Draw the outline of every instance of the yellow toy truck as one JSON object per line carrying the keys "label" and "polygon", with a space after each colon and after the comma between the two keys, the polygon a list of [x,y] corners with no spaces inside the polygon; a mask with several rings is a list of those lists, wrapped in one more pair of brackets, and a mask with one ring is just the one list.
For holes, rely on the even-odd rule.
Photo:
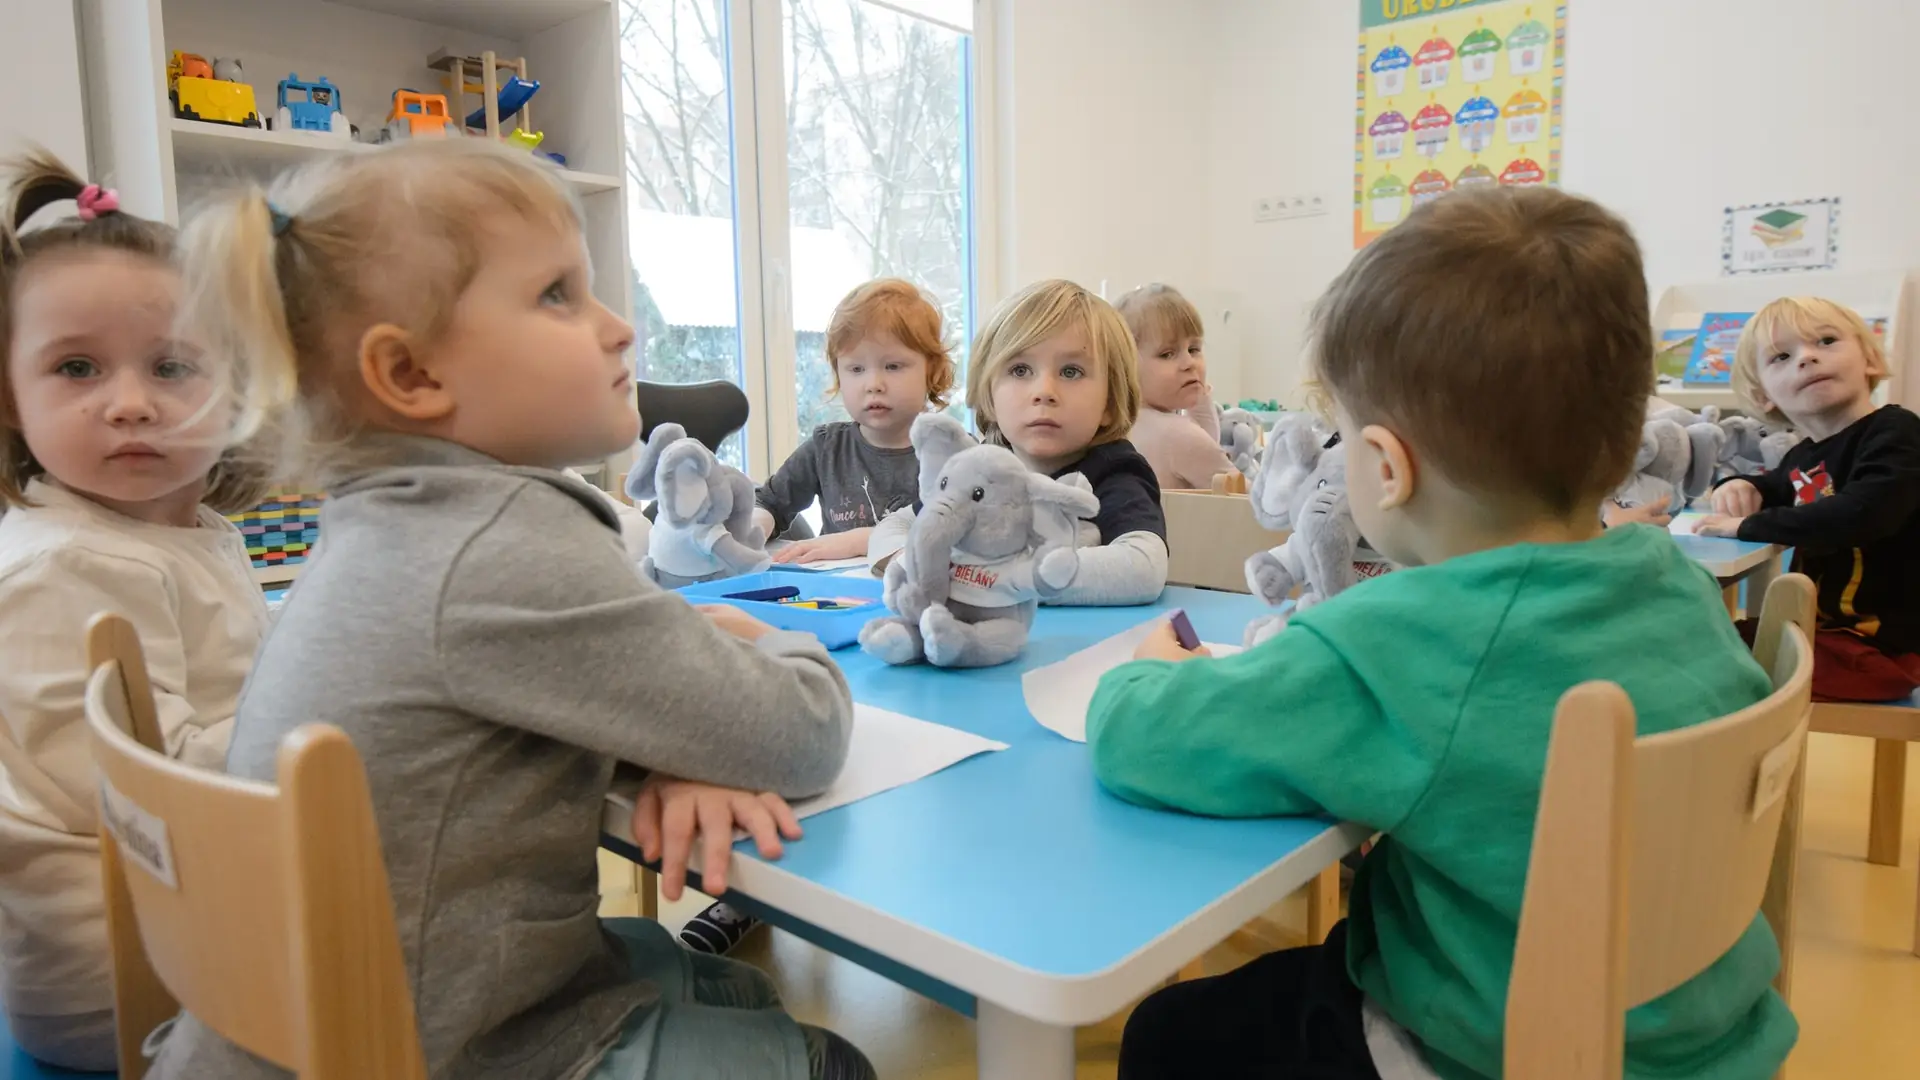
{"label": "yellow toy truck", "polygon": [[253,90],[248,83],[216,79],[212,67],[203,56],[176,51],[171,54],[167,69],[170,99],[176,118],[254,128],[261,127]]}

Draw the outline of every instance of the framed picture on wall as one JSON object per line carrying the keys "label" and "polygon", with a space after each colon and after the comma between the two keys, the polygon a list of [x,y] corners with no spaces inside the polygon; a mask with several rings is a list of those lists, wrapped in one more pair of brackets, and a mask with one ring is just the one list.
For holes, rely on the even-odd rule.
{"label": "framed picture on wall", "polygon": [[1838,265],[1840,199],[1831,198],[1792,202],[1765,203],[1726,208],[1723,224],[1722,251],[1723,274],[1728,275],[1834,269]]}

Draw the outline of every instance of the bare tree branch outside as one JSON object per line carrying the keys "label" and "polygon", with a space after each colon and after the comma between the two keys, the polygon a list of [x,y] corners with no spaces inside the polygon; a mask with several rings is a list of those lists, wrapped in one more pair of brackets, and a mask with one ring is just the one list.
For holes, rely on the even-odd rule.
{"label": "bare tree branch outside", "polygon": [[[789,184],[796,276],[810,273],[800,252],[842,243],[857,274],[845,287],[876,276],[903,276],[928,292],[942,309],[958,361],[965,350],[964,76],[961,33],[858,0],[790,0],[784,5],[785,75]],[[620,0],[628,180],[640,211],[730,220],[733,210],[731,138],[725,56],[725,0]],[[634,289],[640,378],[669,383],[740,378],[737,338],[730,318],[722,325],[675,324],[676,311],[662,311],[644,269]],[[823,356],[825,322],[834,299],[809,301],[828,310],[795,312],[799,414],[802,433],[845,414],[827,392],[831,377]],[[716,228],[701,235],[724,239],[731,265],[731,230]],[[709,264],[718,252],[701,252]]]}

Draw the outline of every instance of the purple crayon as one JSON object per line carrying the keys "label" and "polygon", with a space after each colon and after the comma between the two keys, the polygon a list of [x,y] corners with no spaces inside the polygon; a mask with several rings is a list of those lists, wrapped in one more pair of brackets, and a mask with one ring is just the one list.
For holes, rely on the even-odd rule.
{"label": "purple crayon", "polygon": [[1197,650],[1201,643],[1184,610],[1176,609],[1169,618],[1170,625],[1181,647],[1190,651]]}

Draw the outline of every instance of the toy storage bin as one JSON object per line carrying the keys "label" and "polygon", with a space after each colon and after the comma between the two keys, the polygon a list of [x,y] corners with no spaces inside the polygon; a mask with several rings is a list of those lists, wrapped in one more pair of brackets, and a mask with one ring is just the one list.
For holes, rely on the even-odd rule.
{"label": "toy storage bin", "polygon": [[[775,628],[812,632],[830,651],[855,644],[865,623],[888,613],[881,602],[883,586],[879,580],[798,570],[774,569],[767,572],[687,585],[676,590],[690,602],[698,604],[720,603],[735,606]],[[733,599],[730,595],[780,587],[798,588],[797,600],[870,599],[870,604],[834,610],[809,609],[776,602]]]}

